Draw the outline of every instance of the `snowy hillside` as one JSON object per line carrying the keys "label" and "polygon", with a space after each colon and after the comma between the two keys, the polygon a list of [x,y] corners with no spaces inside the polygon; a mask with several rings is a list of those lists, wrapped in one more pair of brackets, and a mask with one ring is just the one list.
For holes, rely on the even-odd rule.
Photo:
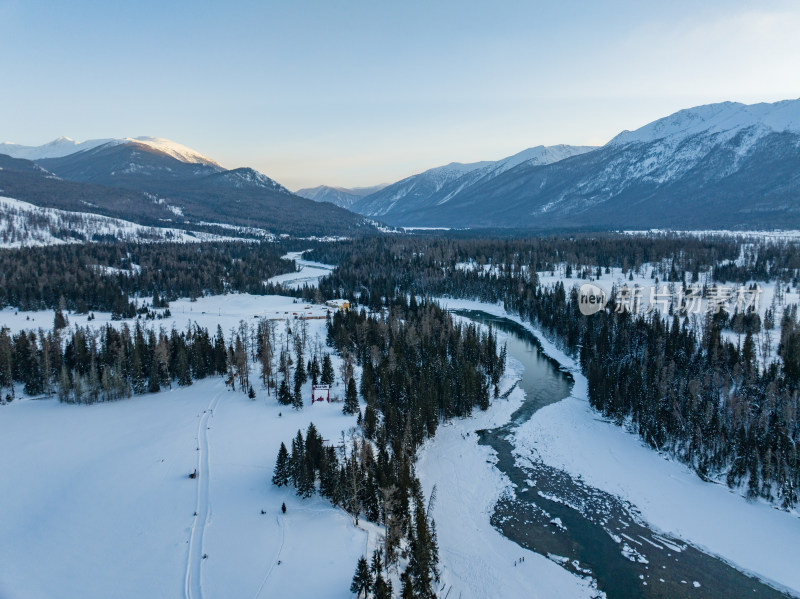
{"label": "snowy hillside", "polygon": [[91,213],[73,212],[36,206],[26,202],[0,196],[0,248],[12,248],[38,246],[112,239],[124,241],[137,241],[160,242],[164,241],[191,242],[229,239],[235,238],[196,232],[192,233],[174,228],[149,227],[132,222]]}
{"label": "snowy hillside", "polygon": [[209,184],[222,185],[235,188],[258,188],[267,189],[287,194],[291,193],[284,187],[269,177],[251,168],[244,167],[236,169],[225,171],[209,176],[208,180]]}
{"label": "snowy hillside", "polygon": [[12,143],[0,143],[0,154],[6,154],[16,158],[21,158],[32,160],[63,157],[79,152],[107,145],[109,146],[126,144],[144,146],[172,157],[183,162],[219,166],[216,162],[194,150],[176,142],[164,138],[143,136],[134,138],[129,137],[116,139],[111,138],[90,140],[82,142],[77,142],[67,137],[60,137],[46,144],[39,146],[28,146]]}
{"label": "snowy hillside", "polygon": [[601,148],[567,159],[543,164],[530,161],[480,179],[453,194],[439,196],[439,202],[416,202],[407,197],[383,218],[390,224],[411,226],[500,227],[568,227],[708,229],[713,228],[798,228],[800,213],[796,200],[800,187],[800,99],[769,104],[746,105],[728,102],[683,110],[631,132],[623,132]]}
{"label": "snowy hillside", "polygon": [[589,146],[576,146],[559,145],[550,147],[540,146],[527,149],[517,154],[495,161],[484,161],[466,164],[455,162],[428,170],[422,173],[408,177],[354,203],[353,210],[369,216],[399,218],[403,214],[419,211],[446,203],[466,191],[479,182],[487,181],[521,164],[538,165],[549,164],[596,149]]}
{"label": "snowy hillside", "polygon": [[610,141],[608,145],[617,145],[631,143],[646,143],[667,138],[687,138],[700,134],[715,134],[726,133],[730,138],[734,132],[754,127],[763,132],[789,132],[800,133],[800,99],[770,103],[764,103],[749,105],[733,102],[726,102],[700,106],[679,111],[671,115],[648,124],[634,131],[623,131]]}
{"label": "snowy hillside", "polygon": [[114,140],[114,143],[130,143],[143,145],[166,154],[183,162],[216,166],[220,166],[218,163],[194,150],[183,145],[164,138],[143,136],[135,138],[126,138],[119,140]]}

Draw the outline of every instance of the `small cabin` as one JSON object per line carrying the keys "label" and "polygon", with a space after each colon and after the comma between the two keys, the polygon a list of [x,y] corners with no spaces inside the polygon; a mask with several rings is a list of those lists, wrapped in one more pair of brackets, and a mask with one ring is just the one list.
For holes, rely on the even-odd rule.
{"label": "small cabin", "polygon": [[346,311],[350,309],[350,304],[348,300],[342,299],[333,299],[335,300],[330,300],[326,302],[326,306],[342,311]]}
{"label": "small cabin", "polygon": [[330,385],[317,384],[319,385],[312,385],[312,403],[325,401],[330,402]]}

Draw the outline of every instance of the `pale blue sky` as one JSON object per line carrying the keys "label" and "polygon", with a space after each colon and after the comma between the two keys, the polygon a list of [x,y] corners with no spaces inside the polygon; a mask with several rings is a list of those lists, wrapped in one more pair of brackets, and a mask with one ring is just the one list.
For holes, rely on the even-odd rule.
{"label": "pale blue sky", "polygon": [[74,1],[0,0],[0,141],[37,145],[62,135],[77,139],[150,135],[170,138],[208,155],[228,167],[252,166],[292,188],[324,183],[356,187],[390,181],[446,162],[497,159],[537,144],[602,144],[622,129],[632,129],[684,107],[725,100],[756,102],[800,97],[800,2],[676,1],[473,2],[291,1],[282,2]]}

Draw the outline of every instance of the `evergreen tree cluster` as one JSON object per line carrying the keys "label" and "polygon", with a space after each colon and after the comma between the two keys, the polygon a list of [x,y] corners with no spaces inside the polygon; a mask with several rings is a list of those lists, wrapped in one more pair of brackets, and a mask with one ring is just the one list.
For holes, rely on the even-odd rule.
{"label": "evergreen tree cluster", "polygon": [[[362,369],[360,393],[367,405],[365,429],[373,428],[376,413],[381,414],[389,440],[406,436],[412,453],[425,438],[433,435],[439,422],[455,417],[469,416],[475,408],[485,410],[489,406],[492,387],[497,385],[504,370],[504,358],[497,345],[496,337],[492,332],[486,333],[474,324],[458,324],[439,305],[429,301],[417,302],[413,294],[408,301],[404,295],[395,297],[386,311],[370,314],[365,310],[335,313],[330,323],[328,338],[339,354],[350,356]],[[355,381],[348,382],[349,395],[354,395]]]}
{"label": "evergreen tree cluster", "polygon": [[373,555],[372,566],[365,569],[359,560],[353,591],[368,597],[390,597],[392,588],[386,575],[389,566],[397,564],[400,557],[407,557],[408,565],[402,576],[416,597],[434,597],[433,584],[438,578],[438,546],[434,524],[424,509],[420,482],[413,474],[413,458],[400,447],[391,448],[387,443],[384,430],[380,430],[374,443],[362,438],[354,438],[351,445],[327,446],[312,422],[304,435],[299,429],[289,451],[283,442],[277,455],[272,481],[276,486],[292,486],[300,497],[309,497],[317,492],[358,519],[362,515],[371,521],[385,525],[387,532],[383,547]]}
{"label": "evergreen tree cluster", "polygon": [[[355,516],[385,525],[387,532],[380,556],[373,556],[372,572],[359,563],[353,589],[366,597],[389,597],[392,589],[374,565],[382,560],[387,566],[397,564],[401,554],[409,560],[403,575],[403,596],[434,597],[433,584],[438,578],[438,555],[435,526],[423,507],[421,484],[414,474],[415,451],[425,438],[433,435],[439,422],[489,407],[491,385],[497,385],[504,370],[504,351],[498,349],[496,335],[483,332],[475,325],[459,325],[436,304],[428,301],[419,302],[413,297],[397,296],[386,309],[376,314],[354,309],[336,313],[327,322],[329,343],[343,356],[343,371],[353,371],[348,360],[363,368],[359,387],[350,374],[342,411],[361,414],[358,403],[359,389],[366,406],[361,424],[364,438],[354,438],[351,445],[326,446],[312,424],[304,437],[299,430],[289,451],[282,443],[277,458],[272,482],[279,486],[291,485],[302,498],[317,492]],[[321,369],[321,379],[333,376],[327,353]]]}
{"label": "evergreen tree cluster", "polygon": [[206,294],[220,294],[234,291],[261,294],[275,291],[263,282],[271,276],[292,271],[293,263],[279,258],[286,248],[276,243],[209,242],[205,243],[128,243],[68,244],[42,247],[0,250],[0,307],[12,306],[22,310],[56,309],[62,297],[67,309],[83,313],[90,311],[109,311],[126,318],[135,316],[133,301],[136,297],[156,297],[152,307],[166,307],[166,302],[182,297],[200,297]]}
{"label": "evergreen tree cluster", "polygon": [[[800,275],[800,252],[796,243],[738,242],[732,239],[662,236],[657,238],[604,235],[520,240],[401,238],[364,243],[354,241],[315,250],[317,259],[336,257],[340,265],[320,286],[325,297],[356,297],[377,311],[410,294],[444,295],[504,303],[506,309],[535,324],[578,358],[589,383],[589,398],[593,406],[620,424],[627,423],[652,447],[667,452],[695,468],[700,476],[725,480],[731,487],[745,486],[751,495],[764,497],[788,507],[797,505],[800,486],[800,351],[796,310],[787,308],[780,326],[779,361],[759,366],[755,336],[764,324],[756,313],[718,314],[712,318],[700,318],[672,309],[670,315],[617,313],[613,296],[607,311],[588,317],[577,311],[577,291],[562,284],[541,285],[535,271],[565,271],[564,264],[589,277],[615,266],[632,275],[645,263],[656,264],[653,280],[672,281],[676,288],[698,281],[698,273],[707,272],[724,280],[749,281],[764,276],[796,286]],[[394,408],[379,404],[391,423],[395,411],[403,413],[407,400],[395,382],[387,392],[368,384],[365,399],[376,389]],[[414,408],[413,438],[419,439],[421,413]],[[339,347],[365,333],[348,326],[349,337]],[[369,382],[376,369],[366,361],[364,378]],[[725,330],[741,334],[739,343],[730,341]],[[767,321],[774,320],[774,312],[767,310]]]}
{"label": "evergreen tree cluster", "polygon": [[220,328],[213,338],[206,329],[193,325],[184,331],[144,328],[138,321],[132,330],[124,323],[119,329],[109,325],[96,330],[88,327],[37,333],[25,331],[12,335],[7,328],[0,329],[0,394],[5,388],[8,399],[14,396],[13,383],[22,383],[26,395],[58,394],[60,401],[70,403],[93,403],[123,398],[131,395],[158,391],[175,383],[182,386],[191,385],[192,381],[214,375],[226,375],[232,366],[233,344],[227,347]]}

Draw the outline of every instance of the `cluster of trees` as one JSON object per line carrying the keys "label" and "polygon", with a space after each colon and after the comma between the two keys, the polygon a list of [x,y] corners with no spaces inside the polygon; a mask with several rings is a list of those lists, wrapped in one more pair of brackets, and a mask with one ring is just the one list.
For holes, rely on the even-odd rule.
{"label": "cluster of trees", "polygon": [[[287,339],[292,339],[296,357],[293,360],[288,347],[281,350],[278,370],[281,374],[281,381],[277,391],[277,400],[283,405],[291,406],[295,409],[301,409],[303,405],[302,386],[310,380],[312,385],[323,384],[331,386],[335,383],[335,375],[330,354],[322,351],[319,345],[312,348],[312,355],[304,366],[304,352],[307,344],[305,331],[308,324],[304,321],[300,321],[299,331],[304,333],[292,335],[291,329],[287,327]],[[291,365],[295,364],[294,373],[291,374]],[[356,413],[349,411],[345,409],[345,413]],[[262,366],[262,376],[264,371]]]}
{"label": "cluster of trees", "polygon": [[473,324],[458,324],[435,302],[425,300],[418,302],[413,292],[408,299],[405,295],[394,296],[385,311],[369,314],[365,310],[334,313],[328,331],[329,342],[345,360],[361,366],[360,394],[366,403],[363,426],[369,438],[374,429],[377,413],[382,415],[389,440],[405,436],[412,452],[426,438],[433,435],[439,422],[455,417],[469,416],[475,408],[488,409],[492,393],[497,394],[497,384],[505,368],[505,348],[499,348],[493,332],[483,332]]}
{"label": "cluster of trees", "polygon": [[293,486],[300,497],[309,497],[316,492],[351,513],[356,520],[361,516],[387,527],[383,545],[373,554],[372,567],[364,570],[360,560],[352,590],[367,597],[371,594],[376,598],[391,597],[392,587],[388,577],[388,567],[398,564],[400,557],[407,558],[408,564],[401,577],[403,597],[434,597],[433,584],[438,578],[438,549],[434,521],[424,506],[421,486],[413,471],[413,457],[387,444],[384,430],[379,431],[373,442],[363,438],[353,438],[349,453],[343,438],[340,446],[327,445],[311,422],[305,436],[299,429],[289,451],[282,442],[277,456],[272,483],[278,486]]}
{"label": "cluster of trees", "polygon": [[[746,486],[750,494],[775,500],[787,507],[797,505],[800,488],[800,343],[796,310],[787,308],[780,324],[779,362],[757,360],[756,332],[776,319],[774,309],[767,310],[766,324],[754,313],[721,314],[709,319],[681,313],[672,307],[669,315],[617,312],[613,296],[608,310],[586,318],[577,310],[576,291],[561,284],[541,285],[535,271],[565,271],[564,264],[572,265],[574,272],[591,273],[611,267],[637,271],[644,263],[657,264],[657,275],[680,285],[695,278],[695,272],[713,272],[719,277],[743,282],[765,276],[795,285],[800,274],[800,255],[796,243],[739,243],[730,239],[661,236],[656,238],[604,235],[522,240],[463,240],[402,237],[367,244],[356,241],[316,250],[315,258],[338,259],[340,266],[320,286],[325,295],[353,297],[374,306],[385,305],[406,294],[447,295],[504,303],[505,308],[536,324],[579,359],[588,380],[591,404],[620,424],[627,423],[652,447],[668,452],[695,468],[701,476],[726,480],[730,486]],[[491,265],[493,269],[463,267],[468,262]]]}
{"label": "cluster of trees", "polygon": [[173,384],[190,385],[193,380],[212,375],[230,375],[236,364],[235,344],[227,345],[220,328],[213,338],[206,329],[194,326],[185,331],[144,328],[138,322],[132,330],[126,323],[119,328],[108,325],[100,329],[80,328],[64,331],[56,327],[50,332],[22,331],[12,336],[6,328],[0,330],[0,392],[6,388],[7,399],[13,398],[15,382],[23,384],[26,395],[57,394],[61,401],[72,403],[92,403],[117,399],[132,395],[158,391]]}
{"label": "cluster of trees", "polygon": [[[268,394],[277,388],[279,377],[290,377],[292,363],[286,359],[285,339],[303,339],[303,326],[295,334],[287,327],[286,335],[277,331],[277,323],[264,320],[252,325],[243,321],[226,338],[219,325],[214,335],[195,324],[183,330],[147,327],[137,320],[132,327],[125,323],[118,326],[65,328],[67,322],[61,310],[57,310],[52,331],[21,331],[12,335],[7,328],[0,329],[0,397],[5,389],[5,399],[14,399],[14,383],[22,384],[26,395],[58,394],[61,401],[73,403],[92,403],[123,398],[135,394],[157,392],[174,384],[191,385],[192,381],[214,375],[223,376],[232,390],[238,388],[255,399],[253,363],[261,365],[260,380]],[[330,356],[323,360],[325,376],[333,377]]]}
{"label": "cluster of trees", "polygon": [[71,244],[0,251],[0,307],[12,306],[24,310],[55,309],[63,297],[68,309],[82,313],[90,311],[110,311],[127,318],[135,315],[136,308],[133,301],[136,297],[154,297],[154,307],[166,306],[165,302],[182,297],[196,298],[208,294],[220,294],[233,291],[263,294],[274,290],[263,283],[271,276],[291,271],[294,263],[279,259],[286,248],[276,243],[212,242],[192,244],[180,243],[147,244],[143,243],[104,243],[81,245]]}
{"label": "cluster of trees", "polygon": [[[326,446],[312,424],[304,437],[299,430],[289,450],[283,443],[276,459],[273,483],[279,486],[292,485],[303,498],[318,492],[356,517],[362,516],[385,526],[387,532],[380,556],[373,556],[373,570],[359,563],[353,590],[365,596],[386,597],[391,588],[374,564],[397,565],[399,554],[409,560],[402,577],[402,597],[434,597],[433,584],[438,578],[438,555],[435,524],[425,506],[421,485],[414,473],[416,449],[444,419],[468,415],[476,408],[485,410],[504,370],[505,348],[498,348],[496,336],[473,325],[458,324],[434,302],[418,302],[414,296],[395,296],[385,310],[376,313],[354,310],[336,313],[328,322],[328,342],[342,356],[344,380],[348,380],[344,412],[357,414],[363,436],[352,440],[352,445]],[[357,389],[353,368],[360,365],[362,375]],[[359,394],[365,405],[363,416],[359,408]]]}

